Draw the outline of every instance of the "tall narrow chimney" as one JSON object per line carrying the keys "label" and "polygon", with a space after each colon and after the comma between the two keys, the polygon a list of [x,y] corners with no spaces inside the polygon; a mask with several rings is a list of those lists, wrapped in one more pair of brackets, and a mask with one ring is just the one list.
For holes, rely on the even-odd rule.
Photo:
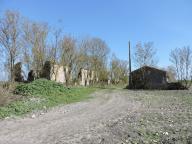
{"label": "tall narrow chimney", "polygon": [[132,68],[131,63],[131,45],[129,40],[129,88],[132,88],[132,82],[131,71],[132,73],[131,66]]}

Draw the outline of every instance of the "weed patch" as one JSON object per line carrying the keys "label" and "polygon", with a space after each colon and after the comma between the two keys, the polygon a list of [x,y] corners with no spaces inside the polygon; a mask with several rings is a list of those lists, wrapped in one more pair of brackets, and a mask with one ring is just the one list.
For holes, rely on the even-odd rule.
{"label": "weed patch", "polygon": [[13,115],[16,116],[25,114],[36,110],[40,110],[46,107],[47,108],[53,107],[58,105],[67,104],[84,100],[89,98],[89,94],[95,91],[97,89],[93,88],[68,88],[64,87],[64,85],[57,83],[53,81],[49,81],[44,79],[40,79],[31,83],[18,85],[15,90],[14,93],[18,95],[22,95],[23,97],[22,99],[15,101],[5,106],[0,107],[0,118],[3,118],[8,117]]}

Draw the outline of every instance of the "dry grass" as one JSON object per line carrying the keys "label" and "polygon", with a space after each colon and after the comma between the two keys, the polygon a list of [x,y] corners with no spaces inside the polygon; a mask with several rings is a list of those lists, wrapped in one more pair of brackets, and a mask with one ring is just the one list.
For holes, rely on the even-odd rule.
{"label": "dry grass", "polygon": [[4,106],[20,98],[21,98],[21,96],[15,95],[14,96],[13,91],[15,88],[16,84],[14,83],[5,83],[1,82],[0,85],[0,106]]}
{"label": "dry grass", "polygon": [[0,88],[0,106],[3,106],[7,101],[7,93],[1,86]]}

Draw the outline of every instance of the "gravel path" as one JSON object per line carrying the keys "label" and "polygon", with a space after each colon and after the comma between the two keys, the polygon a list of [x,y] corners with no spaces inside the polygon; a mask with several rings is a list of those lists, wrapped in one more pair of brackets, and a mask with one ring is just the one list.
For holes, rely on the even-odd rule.
{"label": "gravel path", "polygon": [[109,130],[110,125],[112,125],[120,121],[127,115],[135,111],[140,108],[140,103],[134,102],[128,97],[129,93],[125,91],[117,90],[110,91],[108,90],[105,90],[92,94],[93,98],[87,101],[68,105],[61,107],[57,107],[42,115],[37,116],[34,118],[30,117],[11,119],[0,121],[0,144],[58,144],[91,143],[119,143],[123,142],[119,138],[115,136],[114,132]]}

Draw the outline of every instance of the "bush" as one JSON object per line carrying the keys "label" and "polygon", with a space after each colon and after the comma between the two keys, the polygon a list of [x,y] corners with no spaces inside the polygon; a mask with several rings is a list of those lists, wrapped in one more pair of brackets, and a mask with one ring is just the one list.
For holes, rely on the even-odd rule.
{"label": "bush", "polygon": [[187,90],[188,88],[184,86],[181,82],[171,82],[173,83],[168,83],[167,89],[170,90]]}
{"label": "bush", "polygon": [[57,83],[53,81],[51,81],[44,79],[39,79],[35,81],[34,81],[31,83],[26,84],[22,84],[16,87],[15,91],[13,92],[16,94],[25,96],[40,95],[49,96],[51,95],[63,93],[67,91],[68,89],[69,88],[65,88],[64,85]]}
{"label": "bush", "polygon": [[39,79],[37,80],[36,80],[31,83],[27,83],[19,84],[14,91],[15,94],[24,96],[21,98],[23,99],[18,99],[14,101],[13,101],[7,105],[0,107],[0,119],[3,118],[13,115],[22,115],[26,113],[32,112],[32,111],[44,109],[44,107],[48,108],[53,107],[59,105],[66,104],[74,102],[76,102],[89,98],[89,94],[95,91],[97,89],[93,88],[68,88],[64,87],[64,85],[51,81],[44,79]]}

